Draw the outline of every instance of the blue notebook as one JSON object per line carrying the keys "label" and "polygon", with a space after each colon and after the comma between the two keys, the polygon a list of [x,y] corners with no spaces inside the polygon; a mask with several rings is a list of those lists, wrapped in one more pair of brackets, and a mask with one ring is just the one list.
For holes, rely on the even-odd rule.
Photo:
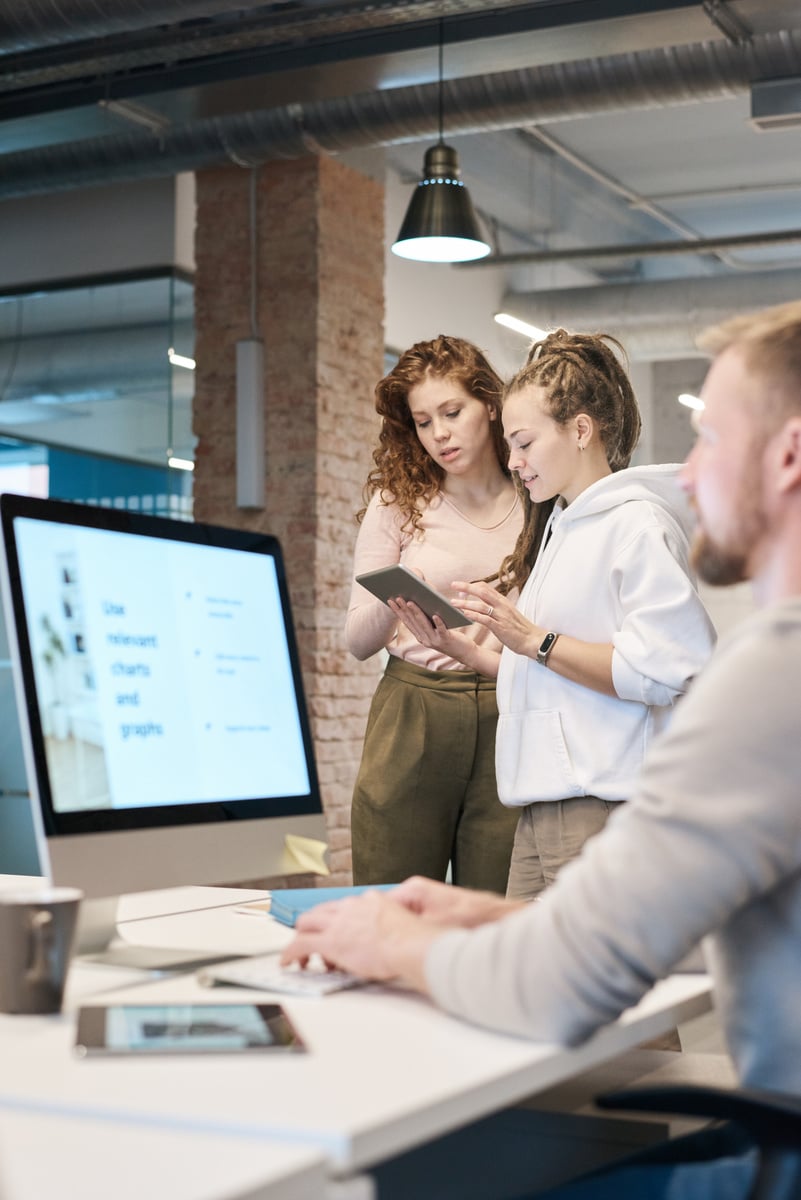
{"label": "blue notebook", "polygon": [[288,926],[294,926],[298,917],[313,907],[327,901],[336,900],[363,893],[369,890],[388,891],[398,885],[395,884],[382,885],[353,886],[289,889],[274,890],[271,897],[270,914],[278,921]]}

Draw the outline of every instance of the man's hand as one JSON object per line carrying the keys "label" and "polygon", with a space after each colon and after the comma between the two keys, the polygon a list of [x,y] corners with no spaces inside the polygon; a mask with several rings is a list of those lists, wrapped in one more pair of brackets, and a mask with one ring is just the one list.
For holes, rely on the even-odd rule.
{"label": "man's hand", "polygon": [[402,905],[392,902],[391,894],[369,891],[359,896],[319,905],[298,918],[295,937],[282,953],[281,965],[297,962],[304,967],[314,953],[319,954],[329,966],[348,971],[366,978],[381,981],[398,980],[422,992],[426,991],[424,967],[428,947],[441,931]]}
{"label": "man's hand", "polygon": [[413,876],[388,893],[388,898],[420,915],[426,922],[444,927],[473,928],[502,918],[522,906],[522,902],[509,901],[494,893],[457,887],[419,876]]}

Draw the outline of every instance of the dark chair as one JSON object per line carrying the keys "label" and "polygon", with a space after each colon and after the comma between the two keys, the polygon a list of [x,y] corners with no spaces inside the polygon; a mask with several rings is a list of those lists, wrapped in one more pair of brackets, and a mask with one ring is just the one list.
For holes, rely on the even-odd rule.
{"label": "dark chair", "polygon": [[634,1110],[703,1117],[734,1122],[749,1135],[759,1152],[759,1168],[748,1200],[801,1200],[801,1099],[772,1092],[741,1088],[728,1090],[711,1087],[674,1085],[656,1087],[632,1088],[606,1093],[596,1098],[599,1108]]}

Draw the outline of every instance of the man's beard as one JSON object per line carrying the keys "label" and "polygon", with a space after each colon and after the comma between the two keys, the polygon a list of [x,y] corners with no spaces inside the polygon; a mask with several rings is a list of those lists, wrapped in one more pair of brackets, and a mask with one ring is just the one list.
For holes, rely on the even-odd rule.
{"label": "man's beard", "polygon": [[702,530],[695,535],[691,553],[691,562],[700,580],[712,586],[718,587],[729,586],[742,582],[748,578],[745,554],[727,551],[718,545]]}
{"label": "man's beard", "polygon": [[735,511],[739,511],[739,526],[736,532],[729,540],[728,547],[715,542],[703,528],[697,529],[691,550],[691,562],[700,579],[713,586],[729,586],[748,580],[752,574],[752,552],[768,525],[763,505],[760,475],[755,463],[740,482]]}

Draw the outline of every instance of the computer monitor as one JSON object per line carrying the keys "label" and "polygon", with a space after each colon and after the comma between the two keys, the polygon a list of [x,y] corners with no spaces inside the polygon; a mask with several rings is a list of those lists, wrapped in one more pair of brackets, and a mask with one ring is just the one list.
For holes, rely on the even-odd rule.
{"label": "computer monitor", "polygon": [[4,494],[0,498],[3,602],[41,872],[55,883],[79,886],[84,892],[79,950],[100,950],[114,933],[114,904],[120,894],[186,885],[234,883],[286,873],[285,834],[325,837],[311,737],[281,551],[276,538],[265,534],[153,517],[133,512]]}

